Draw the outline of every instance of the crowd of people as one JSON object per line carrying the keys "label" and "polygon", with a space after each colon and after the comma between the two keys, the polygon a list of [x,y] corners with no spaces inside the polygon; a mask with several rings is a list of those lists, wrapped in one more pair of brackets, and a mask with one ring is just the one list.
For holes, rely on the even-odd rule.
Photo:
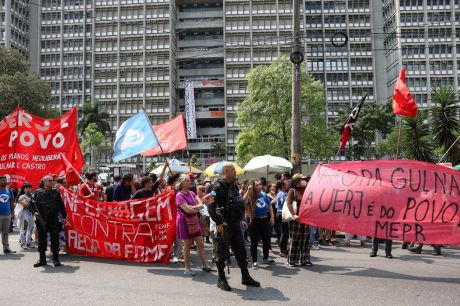
{"label": "crowd of people", "polygon": [[[239,181],[232,163],[223,164],[221,178],[213,180],[207,178],[200,180],[193,174],[166,175],[168,166],[166,162],[160,175],[146,173],[136,180],[132,174],[116,175],[113,179],[113,184],[102,185],[98,181],[97,172],[85,173],[85,181],[74,189],[80,196],[98,201],[115,202],[128,200],[149,198],[155,195],[170,191],[175,192],[175,202],[177,210],[176,227],[176,239],[171,256],[173,264],[183,260],[185,275],[192,277],[196,275],[190,264],[190,254],[192,249],[196,249],[203,273],[218,272],[218,287],[227,291],[231,290],[225,275],[225,266],[230,264],[230,256],[234,255],[241,270],[243,284],[256,287],[261,285],[249,275],[248,265],[250,261],[253,269],[259,269],[259,264],[270,265],[275,263],[273,256],[284,257],[290,267],[302,266],[309,267],[313,265],[310,255],[310,250],[319,250],[322,245],[337,245],[336,232],[328,229],[321,229],[298,222],[299,209],[301,200],[310,178],[300,174],[282,173],[275,175],[275,181],[270,183],[266,178]],[[10,247],[8,236],[15,223],[19,228],[19,245],[24,250],[38,247],[39,259],[34,267],[46,266],[46,252],[49,241],[54,266],[59,266],[59,235],[62,234],[66,212],[59,191],[59,185],[68,186],[64,178],[48,175],[41,180],[39,188],[33,191],[30,183],[24,183],[19,191],[9,187],[6,176],[0,176],[0,230],[2,234],[3,250],[5,254],[16,253]],[[372,237],[357,236],[361,246],[366,248],[366,243],[372,239],[371,257],[376,257],[380,240]],[[404,242],[403,247],[414,253],[420,253],[424,245],[410,245]],[[211,244],[211,258],[215,268],[207,262],[205,251],[205,243]],[[385,240],[385,256],[391,259],[392,240]],[[354,234],[345,232],[344,246],[349,247]],[[433,255],[441,255],[441,247],[435,244]],[[259,254],[259,242],[262,242],[262,254]],[[248,246],[250,256],[245,252]],[[274,237],[277,243],[271,243]]]}

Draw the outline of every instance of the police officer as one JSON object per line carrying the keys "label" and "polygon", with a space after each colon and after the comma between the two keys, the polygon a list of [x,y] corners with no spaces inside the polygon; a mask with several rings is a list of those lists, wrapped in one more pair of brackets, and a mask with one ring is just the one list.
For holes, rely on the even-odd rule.
{"label": "police officer", "polygon": [[[239,193],[238,187],[235,182],[236,172],[235,167],[230,163],[225,163],[222,168],[223,179],[218,180],[213,190],[215,195],[214,200],[209,206],[208,209],[210,216],[216,224],[217,236],[217,260],[216,264],[218,271],[218,281],[217,285],[221,290],[230,291],[233,289],[228,285],[225,275],[225,262],[228,252],[227,248],[230,246],[235,255],[237,262],[242,274],[242,284],[254,287],[260,287],[260,283],[256,281],[249,275],[246,251],[241,229],[241,225],[247,229],[247,224],[243,221],[244,209],[244,202]],[[228,237],[227,242],[222,238]],[[224,223],[227,225],[224,230]]]}
{"label": "police officer", "polygon": [[55,187],[56,181],[52,176],[48,175],[42,179],[42,187],[32,193],[30,209],[36,217],[36,224],[38,232],[38,249],[40,256],[38,262],[34,264],[34,267],[38,267],[47,265],[46,259],[47,239],[47,233],[50,233],[51,244],[51,248],[53,255],[53,265],[56,267],[61,265],[59,258],[59,238],[60,224],[58,216],[60,212],[63,218],[66,218],[66,213],[64,204],[59,191]]}

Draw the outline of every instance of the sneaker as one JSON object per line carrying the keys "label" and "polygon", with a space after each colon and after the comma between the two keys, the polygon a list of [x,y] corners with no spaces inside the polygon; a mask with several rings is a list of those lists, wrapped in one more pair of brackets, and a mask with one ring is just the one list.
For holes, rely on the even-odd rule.
{"label": "sneaker", "polygon": [[21,249],[24,250],[26,250],[31,249],[26,245],[21,245]]}
{"label": "sneaker", "polygon": [[252,268],[255,269],[259,269],[259,266],[257,262],[255,262],[252,264]]}
{"label": "sneaker", "polygon": [[265,264],[269,265],[274,263],[275,261],[271,259],[263,259],[263,264]]}
{"label": "sneaker", "polygon": [[291,267],[296,267],[296,265],[291,263],[289,263],[288,266]]}
{"label": "sneaker", "polygon": [[197,275],[196,274],[196,273],[190,269],[186,269],[185,271],[184,269],[184,274],[192,277]]}
{"label": "sneaker", "polygon": [[37,247],[31,243],[30,244],[26,244],[26,247],[30,249],[33,249]]}
{"label": "sneaker", "polygon": [[312,250],[320,250],[320,246],[318,245],[314,244],[309,248]]}
{"label": "sneaker", "polygon": [[210,273],[211,272],[217,272],[217,270],[211,267],[202,267],[202,271]]}
{"label": "sneaker", "polygon": [[172,258],[172,262],[176,264],[180,261],[179,260],[177,256],[175,256]]}

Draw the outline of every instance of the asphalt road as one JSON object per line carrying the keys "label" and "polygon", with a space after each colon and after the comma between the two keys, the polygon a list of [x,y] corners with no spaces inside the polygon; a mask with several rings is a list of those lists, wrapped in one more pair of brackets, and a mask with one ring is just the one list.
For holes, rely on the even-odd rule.
{"label": "asphalt road", "polygon": [[[313,268],[288,268],[284,259],[276,256],[276,249],[272,257],[277,261],[274,265],[251,271],[252,276],[261,282],[263,288],[247,288],[241,284],[241,277],[235,262],[229,278],[230,285],[235,289],[231,292],[223,292],[215,286],[217,275],[198,272],[194,278],[184,276],[182,264],[161,265],[157,264],[145,264],[67,255],[61,255],[63,266],[55,268],[50,265],[43,268],[32,268],[38,257],[36,251],[20,251],[17,242],[17,233],[10,237],[10,245],[19,253],[12,255],[0,255],[0,305],[54,305],[58,303],[66,305],[214,305],[278,303],[299,305],[460,305],[460,248],[450,248],[443,250],[444,257],[435,257],[431,255],[432,248],[426,246],[422,255],[414,255],[400,249],[400,244],[395,245],[393,251],[395,258],[391,260],[382,257],[383,249],[377,258],[369,258],[369,248],[361,248],[356,240],[353,247],[328,246],[312,253]],[[196,254],[192,251],[192,259],[198,269],[199,262]]]}

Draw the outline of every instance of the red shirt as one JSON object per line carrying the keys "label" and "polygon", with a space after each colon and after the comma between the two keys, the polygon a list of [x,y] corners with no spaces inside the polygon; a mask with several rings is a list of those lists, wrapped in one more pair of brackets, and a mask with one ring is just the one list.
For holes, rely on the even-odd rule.
{"label": "red shirt", "polygon": [[86,182],[81,185],[78,194],[86,197],[92,194],[93,192],[93,196],[89,198],[95,200],[100,200],[100,192],[99,188],[95,184],[91,185]]}

